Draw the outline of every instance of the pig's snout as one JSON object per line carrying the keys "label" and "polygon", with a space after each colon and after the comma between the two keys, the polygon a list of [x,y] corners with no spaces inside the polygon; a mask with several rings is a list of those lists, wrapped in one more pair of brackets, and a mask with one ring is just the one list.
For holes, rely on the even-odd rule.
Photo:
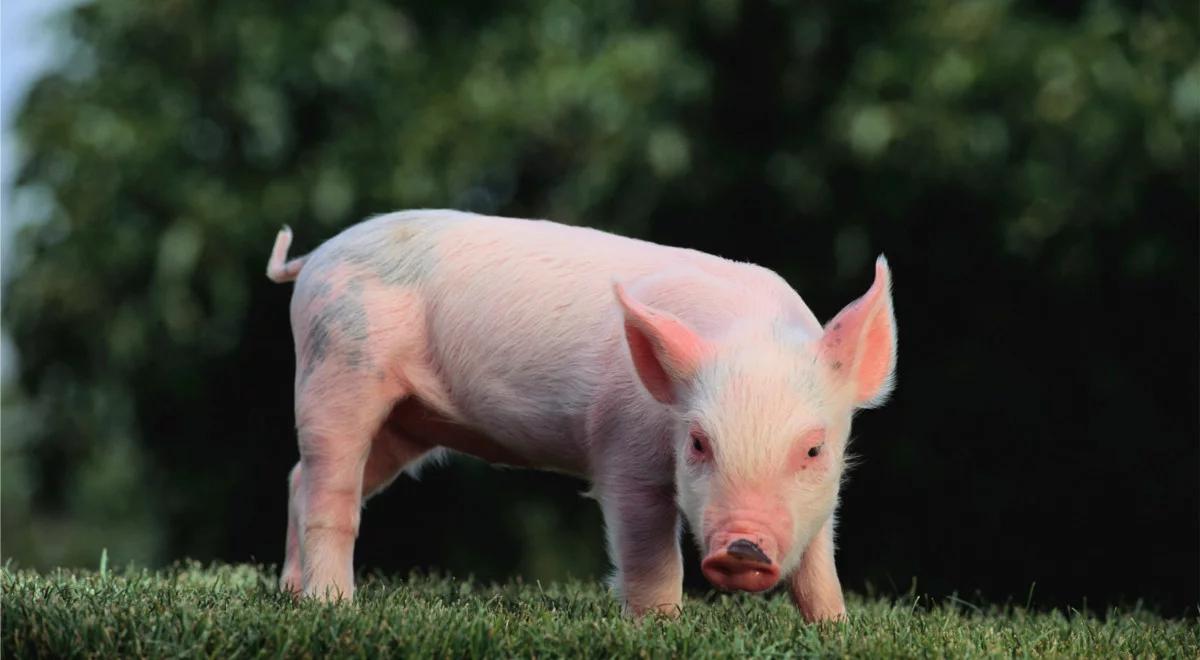
{"label": "pig's snout", "polygon": [[746,538],[736,538],[723,547],[713,551],[702,561],[702,570],[705,576],[712,584],[720,589],[730,591],[737,590],[755,592],[764,591],[771,588],[778,582],[780,575],[780,568],[760,546]]}

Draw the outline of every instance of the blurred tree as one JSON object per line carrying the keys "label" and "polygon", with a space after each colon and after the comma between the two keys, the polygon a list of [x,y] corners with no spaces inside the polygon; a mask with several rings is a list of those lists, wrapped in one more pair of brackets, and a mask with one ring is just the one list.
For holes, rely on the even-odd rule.
{"label": "blurred tree", "polygon": [[[694,6],[552,0],[396,4],[374,0],[308,4],[107,0],[72,9],[65,23],[77,44],[67,66],[39,82],[17,120],[27,151],[18,184],[23,229],[2,311],[20,355],[19,382],[4,395],[4,553],[31,564],[92,563],[103,544],[118,558],[157,562],[184,555],[277,561],[282,553],[285,472],[293,461],[287,287],[272,287],[261,274],[277,226],[291,223],[301,252],[366,215],[404,207],[442,206],[583,223],[762,263],[784,273],[823,318],[862,291],[872,255],[885,249],[894,264],[901,339],[900,391],[892,405],[859,420],[863,463],[846,493],[841,542],[848,585],[919,576],[934,593],[978,588],[1001,598],[1038,582],[1042,598],[1073,605],[1146,595],[1172,608],[1196,602],[1195,538],[1181,538],[1180,512],[1195,512],[1197,129],[1200,124],[1200,67],[1195,6],[1099,2],[1058,6],[994,1],[817,5],[713,0]],[[597,575],[604,567],[598,515],[569,479],[492,470],[461,462],[396,486],[368,511],[358,558],[368,567],[437,566],[489,576]],[[409,518],[388,525],[402,499]]]}

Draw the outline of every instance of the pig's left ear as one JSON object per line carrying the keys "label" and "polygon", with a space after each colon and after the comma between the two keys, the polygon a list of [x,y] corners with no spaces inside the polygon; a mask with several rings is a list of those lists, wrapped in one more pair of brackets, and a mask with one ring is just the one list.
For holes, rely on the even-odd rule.
{"label": "pig's left ear", "polygon": [[856,407],[869,408],[882,404],[893,389],[897,350],[896,326],[891,295],[891,277],[886,259],[881,255],[876,259],[874,284],[864,296],[848,305],[827,324],[821,342],[821,353],[828,368],[832,370],[834,379],[851,387]]}
{"label": "pig's left ear", "polygon": [[653,309],[631,297],[621,284],[614,282],[614,291],[624,314],[624,328],[626,339],[637,374],[645,388],[659,402],[670,405],[678,402],[680,390],[694,376],[707,352],[707,344],[691,329],[679,319],[669,313]]}

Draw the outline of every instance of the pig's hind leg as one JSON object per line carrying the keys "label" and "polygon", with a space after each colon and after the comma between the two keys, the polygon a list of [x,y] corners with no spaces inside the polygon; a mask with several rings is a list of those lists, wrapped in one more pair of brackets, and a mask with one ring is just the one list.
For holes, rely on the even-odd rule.
{"label": "pig's hind leg", "polygon": [[[360,523],[362,500],[389,483],[402,468],[426,452],[428,446],[415,446],[387,421],[396,404],[413,393],[413,375],[423,384],[424,329],[421,302],[415,291],[383,284],[343,263],[334,263],[317,272],[321,279],[306,279],[302,273],[293,298],[292,323],[297,349],[296,414],[300,459],[294,494],[295,529],[304,595],[331,600],[353,597],[353,550]],[[306,268],[322,267],[319,260]]]}
{"label": "pig's hind leg", "polygon": [[[372,442],[363,474],[362,487],[362,502],[384,490],[401,472],[427,453],[428,448],[409,441],[401,434],[385,425],[378,432]],[[301,463],[297,463],[289,475],[289,498],[286,555],[280,585],[282,590],[299,595],[303,590],[303,580],[301,551],[302,546],[299,508],[302,501],[301,493],[303,473]]]}
{"label": "pig's hind leg", "polygon": [[403,466],[425,452],[386,429],[384,423],[396,402],[408,394],[396,380],[345,365],[332,358],[316,368],[299,384],[297,396],[297,423],[301,458],[292,506],[296,519],[294,527],[298,543],[304,595],[328,600],[349,599],[353,596],[353,550],[361,519],[362,499],[387,484]]}
{"label": "pig's hind leg", "polygon": [[300,594],[303,588],[301,554],[301,548],[298,507],[300,502],[299,493],[300,480],[302,475],[299,461],[288,475],[288,519],[286,540],[285,559],[281,574],[280,585],[281,590],[294,594]]}

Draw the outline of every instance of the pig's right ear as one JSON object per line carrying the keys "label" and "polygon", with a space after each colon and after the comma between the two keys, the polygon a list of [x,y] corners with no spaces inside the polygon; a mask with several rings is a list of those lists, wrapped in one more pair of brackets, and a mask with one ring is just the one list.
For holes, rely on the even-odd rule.
{"label": "pig's right ear", "polygon": [[624,314],[624,331],[636,371],[642,383],[653,397],[660,402],[668,405],[678,403],[680,387],[694,376],[707,350],[705,342],[681,321],[671,314],[653,309],[632,298],[620,283],[614,283],[614,291]]}
{"label": "pig's right ear", "polygon": [[866,294],[846,307],[826,325],[821,342],[821,353],[836,382],[840,382],[851,389],[856,407],[867,408],[881,405],[893,388],[897,349],[896,324],[892,305],[890,272],[885,258],[881,255],[876,262],[874,283]]}

